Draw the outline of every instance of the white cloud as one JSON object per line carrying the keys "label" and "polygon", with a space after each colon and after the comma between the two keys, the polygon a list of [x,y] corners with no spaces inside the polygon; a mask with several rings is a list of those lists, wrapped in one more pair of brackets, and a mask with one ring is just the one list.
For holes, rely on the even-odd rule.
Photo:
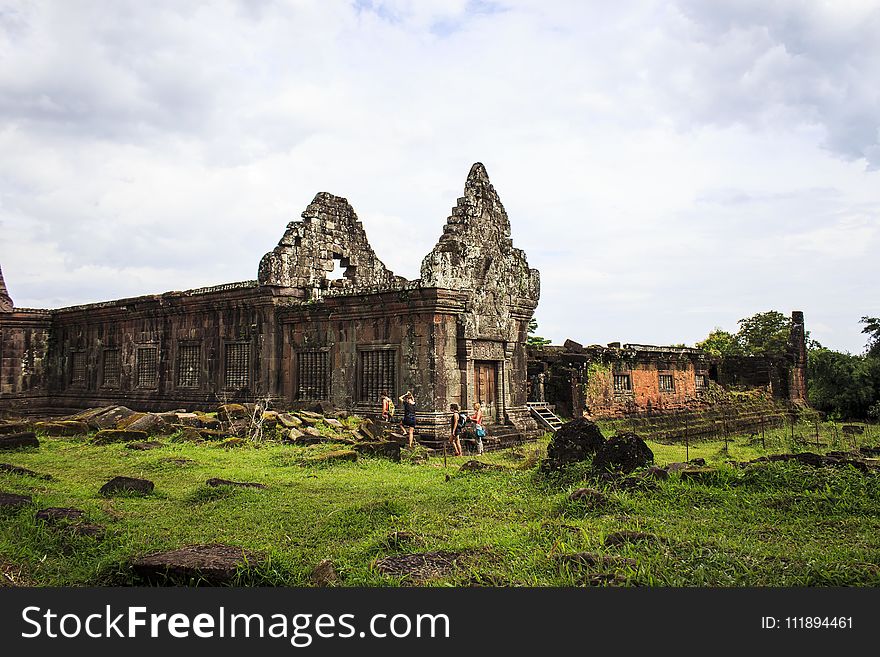
{"label": "white cloud", "polygon": [[397,273],[414,278],[460,193],[471,162],[484,161],[511,217],[515,243],[542,272],[541,333],[558,341],[694,342],[718,324],[732,330],[737,319],[769,308],[803,310],[818,321],[831,346],[860,350],[859,316],[880,313],[872,286],[880,206],[878,126],[880,119],[878,3],[650,2],[599,3],[524,1],[221,2],[204,4],[113,2],[0,2],[0,260],[10,292],[19,305],[59,305],[255,278],[257,263],[319,190],[349,198],[381,259]]}

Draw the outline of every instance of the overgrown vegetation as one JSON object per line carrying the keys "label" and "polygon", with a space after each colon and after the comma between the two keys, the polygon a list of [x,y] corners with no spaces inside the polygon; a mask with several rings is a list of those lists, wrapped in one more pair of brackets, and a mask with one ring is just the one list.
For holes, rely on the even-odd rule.
{"label": "overgrown vegetation", "polygon": [[527,334],[526,344],[529,346],[535,346],[539,347],[550,344],[552,341],[536,335],[536,333],[538,326],[537,321],[533,316],[529,321],[527,329],[528,336]]}
{"label": "overgrown vegetation", "polygon": [[[880,420],[880,319],[866,316],[861,318],[862,330],[869,337],[864,354],[855,355],[826,348],[806,335],[808,351],[807,358],[808,397],[811,405],[834,419],[867,419]],[[736,356],[781,355],[786,353],[791,326],[790,319],[777,311],[769,311],[739,320],[740,330],[734,335],[718,327],[696,346],[717,357]]]}
{"label": "overgrown vegetation", "polygon": [[[224,542],[261,553],[265,560],[240,571],[237,584],[309,586],[311,569],[323,559],[331,559],[344,586],[453,585],[539,586],[622,585],[724,586],[880,585],[880,477],[875,469],[863,474],[852,468],[814,468],[794,463],[762,463],[743,468],[727,464],[783,451],[816,450],[813,425],[769,431],[763,436],[734,436],[728,441],[670,445],[649,443],[658,464],[702,457],[716,470],[703,480],[685,480],[675,473],[652,489],[625,489],[590,478],[590,463],[572,465],[556,476],[540,475],[537,466],[549,439],[480,457],[498,468],[467,472],[458,470],[467,459],[432,455],[429,459],[333,461],[319,457],[346,447],[333,443],[303,446],[248,442],[232,451],[210,444],[170,443],[151,451],[130,450],[119,444],[95,446],[83,439],[42,437],[39,450],[3,454],[0,460],[53,476],[52,481],[0,471],[0,490],[32,495],[35,505],[0,515],[0,579],[16,584],[74,586],[138,583],[128,563],[136,556],[191,544]],[[420,582],[383,572],[375,564],[384,557],[429,551],[464,555],[454,567]],[[36,508],[78,507],[107,529],[103,540],[62,532],[33,518]],[[880,443],[877,427],[868,427],[862,435],[844,434],[836,424],[819,425],[819,451]],[[101,485],[116,474],[147,478],[157,485],[152,495],[105,498],[97,493]],[[657,540],[606,546],[608,535],[625,530],[649,533]],[[603,505],[568,499],[571,492],[584,485],[598,489],[608,500]],[[266,490],[204,485],[212,477],[266,484]],[[584,553],[609,559],[591,563],[573,555]]]}

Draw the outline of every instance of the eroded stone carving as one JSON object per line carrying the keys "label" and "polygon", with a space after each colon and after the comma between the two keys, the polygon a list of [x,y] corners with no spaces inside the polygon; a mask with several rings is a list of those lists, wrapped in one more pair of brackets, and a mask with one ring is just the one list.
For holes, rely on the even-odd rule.
{"label": "eroded stone carving", "polygon": [[[323,192],[318,194],[302,214],[302,220],[289,223],[287,229],[277,247],[262,258],[259,268],[258,280],[261,285],[307,289],[314,293],[333,288],[345,288],[356,289],[368,286],[389,286],[404,279],[395,276],[378,258],[368,242],[364,229],[347,199]],[[331,280],[327,277],[337,266],[345,269],[343,279]]]}
{"label": "eroded stone carving", "polygon": [[471,168],[465,185],[464,196],[459,199],[444,227],[444,232],[434,249],[424,258],[421,269],[422,286],[470,291],[470,304],[464,319],[465,338],[477,337],[511,341],[517,340],[515,322],[511,322],[511,308],[525,306],[532,309],[537,305],[540,293],[539,272],[535,269],[530,269],[523,251],[513,247],[509,219],[482,163],[475,163]]}
{"label": "eroded stone carving", "polygon": [[0,312],[13,312],[13,303],[11,298],[8,293],[3,276],[1,268],[0,271]]}

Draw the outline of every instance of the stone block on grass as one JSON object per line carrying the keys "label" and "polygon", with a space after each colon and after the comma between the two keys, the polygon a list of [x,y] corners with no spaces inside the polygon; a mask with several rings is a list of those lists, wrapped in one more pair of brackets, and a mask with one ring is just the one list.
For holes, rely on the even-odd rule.
{"label": "stone block on grass", "polygon": [[224,422],[239,419],[248,419],[250,416],[246,407],[241,404],[230,403],[230,404],[219,405],[216,411],[218,419]]}
{"label": "stone block on grass", "polygon": [[389,459],[396,462],[401,461],[401,446],[399,443],[390,441],[382,441],[380,442],[368,442],[354,443],[353,448],[357,453],[366,456],[371,456]]}
{"label": "stone block on grass", "polygon": [[96,445],[104,445],[121,442],[144,441],[148,438],[147,432],[134,430],[122,429],[103,429],[98,432],[91,441]]}
{"label": "stone block on grass", "polygon": [[302,426],[303,423],[301,419],[295,415],[290,413],[282,413],[278,415],[278,421],[283,427],[288,428],[296,428]]}
{"label": "stone block on grass", "polygon": [[120,476],[113,478],[103,485],[100,490],[100,494],[107,496],[119,493],[132,493],[146,495],[151,493],[154,489],[154,483],[149,480]]}
{"label": "stone block on grass", "polygon": [[58,421],[49,421],[35,422],[34,429],[52,437],[70,437],[88,434],[90,427],[85,422],[74,420],[60,420]]}
{"label": "stone block on grass", "polygon": [[163,447],[163,443],[156,441],[136,441],[127,444],[125,448],[138,451],[146,451]]}
{"label": "stone block on grass", "polygon": [[260,555],[236,546],[219,544],[185,546],[179,549],[151,554],[135,560],[131,565],[137,575],[148,582],[156,584],[166,584],[170,582],[184,583],[199,581],[214,585],[222,585],[231,583],[239,569],[246,566],[258,565],[262,560]]}
{"label": "stone block on grass", "polygon": [[22,449],[37,448],[40,444],[36,436],[33,432],[25,432],[16,434],[9,434],[0,436],[0,451],[13,451]]}
{"label": "stone block on grass", "polygon": [[14,421],[10,422],[0,422],[0,435],[22,433],[27,432],[30,428],[30,424],[23,421]]}
{"label": "stone block on grass", "polygon": [[306,459],[306,463],[311,464],[329,464],[341,462],[353,462],[358,460],[358,454],[353,450],[336,450],[332,451],[310,457],[311,458]]}

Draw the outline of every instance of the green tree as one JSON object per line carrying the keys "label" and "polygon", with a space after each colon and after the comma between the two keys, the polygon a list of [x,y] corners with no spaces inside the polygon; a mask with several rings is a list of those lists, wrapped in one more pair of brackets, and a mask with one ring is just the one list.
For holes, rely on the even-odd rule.
{"label": "green tree", "polygon": [[526,342],[527,346],[542,346],[550,344],[552,341],[544,338],[540,336],[534,335],[537,330],[538,326],[536,319],[533,316],[529,321],[527,329],[528,335]]}
{"label": "green tree", "polygon": [[861,332],[869,335],[869,340],[866,346],[866,352],[869,357],[876,358],[880,358],[880,318],[864,316],[859,320],[864,326]]}
{"label": "green tree", "polygon": [[718,356],[718,357],[737,354],[740,349],[733,334],[716,327],[713,331],[710,332],[706,339],[695,344],[696,347],[702,349],[711,355]]}
{"label": "green tree", "polygon": [[824,348],[809,351],[808,358],[808,395],[811,405],[820,410],[827,412],[830,416],[842,419],[857,418],[864,418],[877,400],[877,393],[880,388],[880,360],[838,352]]}
{"label": "green tree", "polygon": [[740,328],[736,335],[736,341],[741,351],[746,355],[764,355],[785,353],[788,349],[791,327],[791,320],[780,312],[771,310],[742,319],[738,323]]}

